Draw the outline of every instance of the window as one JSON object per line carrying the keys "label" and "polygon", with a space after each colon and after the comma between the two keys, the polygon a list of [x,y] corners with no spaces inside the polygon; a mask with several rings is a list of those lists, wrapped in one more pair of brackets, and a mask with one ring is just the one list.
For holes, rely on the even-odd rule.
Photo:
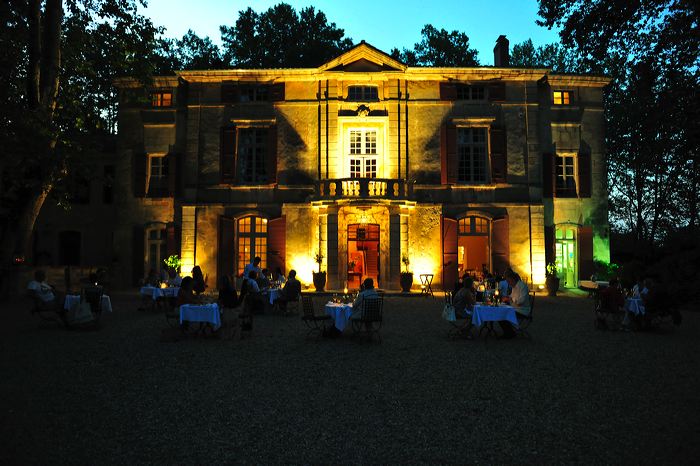
{"label": "window", "polygon": [[162,196],[168,193],[168,166],[165,154],[149,154],[149,171],[148,194],[154,196]]}
{"label": "window", "polygon": [[347,101],[378,101],[378,88],[374,86],[348,86],[348,94]]}
{"label": "window", "polygon": [[238,131],[238,146],[237,150],[238,180],[243,183],[267,183],[266,162],[268,135],[269,128],[240,128]]}
{"label": "window", "polygon": [[172,106],[172,92],[169,91],[165,92],[155,92],[151,94],[151,101],[153,107],[168,107]]}
{"label": "window", "polygon": [[103,204],[113,204],[113,188],[115,172],[115,167],[112,165],[106,165],[103,169]]}
{"label": "window", "polygon": [[377,178],[378,157],[378,133],[377,129],[362,129],[358,128],[349,130],[349,152],[348,156],[349,162],[349,173],[351,178]]}
{"label": "window", "polygon": [[163,260],[167,259],[167,234],[166,229],[162,224],[157,226],[151,227],[146,230],[146,261],[149,272],[152,269],[158,272],[164,267]]}
{"label": "window", "polygon": [[483,235],[488,236],[489,232],[489,220],[485,218],[481,217],[473,216],[465,217],[459,220],[459,235]]}
{"label": "window", "polygon": [[239,98],[240,102],[259,102],[268,100],[268,86],[241,86],[240,91]]}
{"label": "window", "polygon": [[570,196],[575,198],[576,194],[576,189],[575,166],[576,158],[575,154],[557,154],[556,161],[556,188],[557,196],[564,197]]}
{"label": "window", "polygon": [[242,274],[246,265],[252,261],[256,256],[261,258],[260,268],[266,268],[267,250],[267,219],[254,216],[248,216],[239,219],[237,223],[237,267],[238,275]]}
{"label": "window", "polygon": [[85,205],[90,203],[90,181],[84,177],[80,175],[76,175],[69,183],[69,193],[70,201],[75,204],[80,204]]}
{"label": "window", "polygon": [[458,182],[471,183],[483,183],[487,181],[487,171],[488,167],[487,160],[487,139],[488,129],[484,127],[461,127],[457,129],[457,145],[458,167],[457,178]]}
{"label": "window", "polygon": [[553,99],[554,105],[571,105],[573,101],[573,91],[553,91]]}
{"label": "window", "polygon": [[485,87],[481,86],[463,85],[459,85],[456,87],[457,97],[458,100],[485,100]]}

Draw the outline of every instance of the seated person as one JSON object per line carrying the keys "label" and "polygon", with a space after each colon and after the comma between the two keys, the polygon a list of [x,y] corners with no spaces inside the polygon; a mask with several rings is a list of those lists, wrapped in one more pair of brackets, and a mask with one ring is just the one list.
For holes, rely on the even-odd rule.
{"label": "seated person", "polygon": [[282,272],[281,268],[277,267],[273,275],[273,282],[275,282],[281,284],[285,283],[286,279]]}
{"label": "seated person", "polygon": [[471,278],[467,276],[463,281],[462,287],[458,291],[453,297],[453,305],[457,318],[466,318],[468,315],[468,310],[471,309],[476,302],[475,298],[472,292],[473,286],[473,282]]}
{"label": "seated person", "polygon": [[156,272],[156,270],[152,268],[149,272],[147,276],[144,280],[144,286],[160,287],[160,278]]}
{"label": "seated person", "polygon": [[506,296],[510,295],[510,288],[507,281],[502,277],[501,276],[497,276],[495,280],[496,280],[496,288],[498,289],[500,296]]}
{"label": "seated person", "polygon": [[608,287],[601,290],[599,294],[601,301],[601,309],[611,312],[619,312],[624,307],[625,301],[619,286],[619,280],[615,277],[610,279]]}
{"label": "seated person", "polygon": [[641,297],[642,293],[646,293],[647,291],[644,285],[644,281],[643,279],[639,279],[635,284],[632,289],[632,297],[637,299],[641,299]]}
{"label": "seated person", "polygon": [[258,285],[261,290],[265,289],[270,288],[271,283],[269,277],[269,273],[268,269],[264,269],[261,271],[263,272],[258,275],[257,282]]}
{"label": "seated person", "polygon": [[219,294],[218,299],[221,307],[225,309],[232,309],[238,306],[239,303],[236,289],[228,275],[224,275],[222,279],[222,284],[219,290]]}
{"label": "seated person", "polygon": [[180,287],[183,279],[176,270],[172,269],[171,268],[168,272],[168,278],[167,283],[169,287]]}
{"label": "seated person", "polygon": [[[509,269],[506,273],[506,280],[511,289],[511,294],[502,298],[502,301],[509,304],[514,307],[517,315],[527,316],[530,312],[529,290],[518,274]],[[516,335],[511,323],[507,321],[498,321],[503,331],[503,338],[512,338]]]}
{"label": "seated person", "polygon": [[202,272],[200,267],[197,265],[193,267],[192,271],[193,287],[193,291],[198,295],[202,293],[206,290],[207,286]]}
{"label": "seated person", "polygon": [[43,310],[55,310],[59,311],[62,309],[63,299],[58,294],[53,287],[46,282],[46,273],[42,270],[36,270],[34,276],[34,280],[29,282],[27,288],[30,293],[35,299],[37,307]]}
{"label": "seated person", "polygon": [[264,310],[264,303],[260,288],[257,279],[257,271],[251,270],[248,275],[248,278],[244,280],[244,288],[241,292],[242,300],[245,298],[244,304],[246,313],[261,312]]}
{"label": "seated person", "polygon": [[353,303],[353,310],[351,318],[360,318],[361,316],[364,301],[368,299],[378,298],[379,296],[374,288],[372,278],[366,278],[362,285],[362,290],[357,296]]}
{"label": "seated person", "polygon": [[280,309],[285,310],[287,302],[293,301],[297,301],[299,296],[301,293],[301,283],[296,278],[296,271],[291,269],[288,279],[285,284],[280,293],[280,296],[274,302],[279,305]]}
{"label": "seated person", "polygon": [[181,282],[177,297],[177,305],[178,307],[185,304],[197,304],[196,299],[193,292],[193,281],[192,277],[184,277]]}
{"label": "seated person", "polygon": [[462,277],[454,284],[453,295],[453,296],[457,294],[463,287],[464,282],[468,279],[469,279],[473,282],[470,277],[468,273],[466,273],[462,275]]}

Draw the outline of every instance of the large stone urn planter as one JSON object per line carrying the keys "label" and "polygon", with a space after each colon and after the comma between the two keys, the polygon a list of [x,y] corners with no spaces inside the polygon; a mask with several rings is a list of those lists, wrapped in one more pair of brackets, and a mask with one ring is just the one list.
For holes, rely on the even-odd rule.
{"label": "large stone urn planter", "polygon": [[313,283],[315,288],[317,292],[321,292],[325,291],[326,277],[326,273],[325,271],[323,272],[313,272]]}
{"label": "large stone urn planter", "polygon": [[402,272],[400,276],[400,284],[402,291],[402,292],[406,293],[410,292],[413,282],[413,273],[411,272]]}

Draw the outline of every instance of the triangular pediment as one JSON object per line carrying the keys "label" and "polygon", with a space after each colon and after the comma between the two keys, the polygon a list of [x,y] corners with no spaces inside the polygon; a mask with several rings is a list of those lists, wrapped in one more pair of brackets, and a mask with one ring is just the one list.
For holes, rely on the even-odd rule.
{"label": "triangular pediment", "polygon": [[362,42],[338,57],[320,66],[318,71],[370,72],[393,71],[405,71],[407,66],[384,52],[362,41]]}

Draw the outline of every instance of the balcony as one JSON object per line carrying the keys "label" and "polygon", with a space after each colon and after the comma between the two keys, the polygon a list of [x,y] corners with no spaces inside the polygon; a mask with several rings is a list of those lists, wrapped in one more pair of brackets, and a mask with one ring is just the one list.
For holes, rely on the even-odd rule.
{"label": "balcony", "polygon": [[411,198],[412,194],[412,183],[408,183],[403,179],[359,178],[343,178],[341,179],[327,179],[318,181],[315,196],[316,200],[336,200],[347,199],[351,200],[356,199],[360,200],[369,199],[398,200],[407,200]]}

